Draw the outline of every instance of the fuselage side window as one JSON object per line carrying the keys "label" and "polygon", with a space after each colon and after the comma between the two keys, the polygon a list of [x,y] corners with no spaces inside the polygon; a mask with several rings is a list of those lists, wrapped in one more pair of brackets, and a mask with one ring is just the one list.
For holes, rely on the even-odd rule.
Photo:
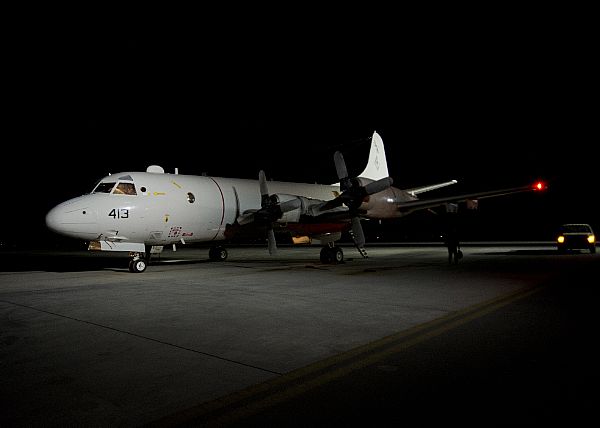
{"label": "fuselage side window", "polygon": [[96,187],[93,192],[94,193],[110,193],[115,185],[117,183],[113,182],[100,182]]}
{"label": "fuselage side window", "polygon": [[113,194],[135,195],[137,194],[133,183],[119,182],[115,189],[114,188]]}

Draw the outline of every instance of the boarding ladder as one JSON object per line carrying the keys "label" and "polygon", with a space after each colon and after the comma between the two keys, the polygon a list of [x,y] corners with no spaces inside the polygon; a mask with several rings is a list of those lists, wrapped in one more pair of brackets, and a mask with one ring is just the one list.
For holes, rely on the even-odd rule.
{"label": "boarding ladder", "polygon": [[349,233],[355,246],[363,258],[368,258],[368,255],[366,250],[363,246],[359,246],[358,243],[357,243],[353,232],[351,228],[349,231]]}

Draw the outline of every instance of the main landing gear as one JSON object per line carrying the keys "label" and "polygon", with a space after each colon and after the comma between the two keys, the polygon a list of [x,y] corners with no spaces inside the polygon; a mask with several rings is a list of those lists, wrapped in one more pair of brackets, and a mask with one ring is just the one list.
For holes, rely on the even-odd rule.
{"label": "main landing gear", "polygon": [[332,244],[326,246],[321,249],[320,255],[320,259],[322,263],[327,264],[338,264],[343,262],[344,258],[343,252],[341,248]]}
{"label": "main landing gear", "polygon": [[210,260],[215,261],[224,261],[226,260],[228,256],[228,252],[227,251],[224,247],[220,246],[214,246],[210,248],[209,252],[209,256]]}

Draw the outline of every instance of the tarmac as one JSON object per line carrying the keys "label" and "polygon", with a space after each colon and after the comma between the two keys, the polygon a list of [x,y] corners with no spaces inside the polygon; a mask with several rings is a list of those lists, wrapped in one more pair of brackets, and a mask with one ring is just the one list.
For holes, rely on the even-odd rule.
{"label": "tarmac", "polygon": [[[264,247],[230,247],[227,262],[209,262],[207,248],[184,248],[165,252],[141,274],[128,272],[126,259],[113,254],[80,252],[3,252],[0,273],[0,396],[4,409],[0,418],[1,426],[175,426],[201,420],[219,425],[243,421],[253,407],[246,402],[261,399],[258,411],[324,384],[368,365],[378,364],[413,333],[425,341],[441,327],[445,332],[455,325],[523,297],[562,274],[561,263],[597,263],[599,256],[580,253],[561,258],[551,246],[538,244],[463,246],[464,258],[458,265],[449,265],[444,246],[369,246],[369,258],[364,260],[352,246],[344,247],[345,263],[329,266],[319,263],[319,247],[283,247],[272,257]],[[279,389],[275,399],[265,399],[273,388]],[[229,408],[242,401],[245,411]],[[230,410],[236,419],[228,420]]]}

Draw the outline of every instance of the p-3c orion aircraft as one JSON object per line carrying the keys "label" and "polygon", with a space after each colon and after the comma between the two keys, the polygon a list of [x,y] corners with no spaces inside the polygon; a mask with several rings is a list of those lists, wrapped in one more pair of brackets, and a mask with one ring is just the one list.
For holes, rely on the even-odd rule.
{"label": "p-3c orion aircraft", "polygon": [[52,209],[46,216],[47,227],[57,233],[88,241],[90,250],[130,252],[129,271],[144,272],[152,252],[159,251],[167,244],[208,242],[213,244],[209,251],[209,259],[224,260],[229,256],[222,244],[236,237],[267,237],[268,249],[271,254],[276,251],[274,228],[288,231],[293,237],[311,239],[324,245],[319,257],[323,263],[339,263],[343,261],[343,250],[335,244],[344,231],[348,231],[361,255],[366,256],[364,235],[360,219],[383,219],[398,218],[414,211],[467,201],[474,205],[478,199],[534,190],[543,190],[543,184],[424,200],[417,199],[421,193],[454,184],[457,180],[405,190],[392,187],[392,180],[389,176],[383,141],[376,131],[372,137],[367,166],[358,177],[349,178],[344,158],[339,151],[333,155],[339,183],[327,185],[266,181],[264,172],[260,171],[258,180],[185,175],[165,173],[162,167],[152,165],[144,172],[125,172],[112,174],[100,180],[91,193],[63,202]]}

